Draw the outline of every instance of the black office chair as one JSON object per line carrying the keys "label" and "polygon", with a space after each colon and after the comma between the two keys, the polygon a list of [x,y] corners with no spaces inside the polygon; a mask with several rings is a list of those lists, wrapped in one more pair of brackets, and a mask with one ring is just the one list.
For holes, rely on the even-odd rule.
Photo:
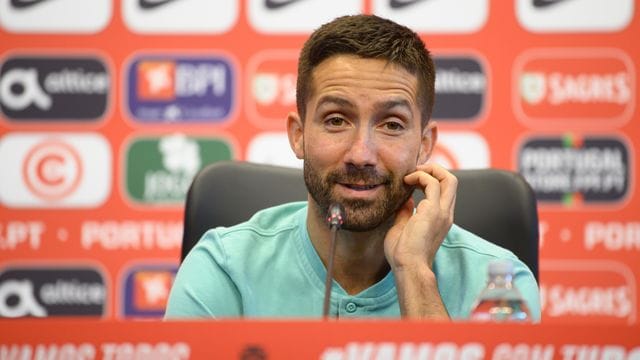
{"label": "black office chair", "polygon": [[[249,219],[257,210],[291,201],[307,200],[307,192],[301,170],[276,166],[243,162],[218,162],[202,169],[195,177],[186,197],[183,240],[181,258],[182,260],[207,230],[219,226],[230,226]],[[538,222],[537,207],[534,192],[521,175],[510,171],[491,169],[476,169],[472,170],[454,170],[454,175],[459,179],[454,218],[456,224],[492,242],[510,250],[524,262],[538,280]],[[414,198],[418,201],[425,196],[421,191],[415,191]]]}

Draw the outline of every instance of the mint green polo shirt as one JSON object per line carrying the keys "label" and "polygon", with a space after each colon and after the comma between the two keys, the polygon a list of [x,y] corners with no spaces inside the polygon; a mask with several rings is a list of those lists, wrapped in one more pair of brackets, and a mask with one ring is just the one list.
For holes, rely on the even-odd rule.
{"label": "mint green polo shirt", "polygon": [[[258,211],[249,221],[230,227],[209,230],[187,256],[178,271],[169,297],[165,318],[227,318],[231,317],[292,318],[319,318],[322,314],[326,270],[311,242],[306,227],[307,202],[294,202]],[[528,304],[534,321],[540,320],[540,303],[538,286],[530,270],[509,251],[493,244],[453,224],[435,257],[434,270],[442,300],[450,316],[455,319],[467,319],[476,298],[486,284],[488,262],[498,258],[505,258],[514,260],[514,282]],[[400,317],[400,311],[393,273],[389,272],[381,281],[355,295],[349,295],[337,282],[333,281],[331,299],[331,314],[336,317]]]}

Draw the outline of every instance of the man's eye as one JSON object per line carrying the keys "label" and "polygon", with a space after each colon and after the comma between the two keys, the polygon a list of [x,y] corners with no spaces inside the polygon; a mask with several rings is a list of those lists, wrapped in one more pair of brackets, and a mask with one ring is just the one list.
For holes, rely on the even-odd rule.
{"label": "man's eye", "polygon": [[343,118],[337,117],[332,117],[327,120],[327,124],[333,126],[341,126],[343,125],[345,121]]}
{"label": "man's eye", "polygon": [[384,127],[388,130],[396,131],[404,129],[403,128],[403,127],[400,123],[396,122],[388,122],[384,124]]}

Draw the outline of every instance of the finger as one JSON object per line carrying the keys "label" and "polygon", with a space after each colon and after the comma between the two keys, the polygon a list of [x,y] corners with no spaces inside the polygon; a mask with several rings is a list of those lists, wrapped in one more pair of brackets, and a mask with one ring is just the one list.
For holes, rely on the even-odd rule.
{"label": "finger", "polygon": [[442,194],[441,202],[443,206],[449,208],[449,207],[453,208],[455,204],[458,182],[457,178],[453,174],[443,167],[434,163],[430,163],[417,166],[417,169],[430,174],[440,182],[441,188],[441,196]]}
{"label": "finger", "polygon": [[429,173],[440,181],[446,181],[449,176],[452,175],[451,172],[446,169],[442,166],[438,164],[434,163],[429,163],[427,164],[423,164],[416,166],[417,170],[423,171]]}
{"label": "finger", "polygon": [[409,185],[413,185],[421,187],[425,195],[425,198],[431,201],[439,201],[440,195],[440,185],[437,179],[425,172],[421,171],[417,171],[410,174],[405,177],[405,183]]}
{"label": "finger", "polygon": [[409,185],[417,185],[421,186],[425,194],[426,199],[430,201],[440,202],[440,184],[438,180],[434,177],[427,173],[423,171],[417,171],[410,174],[405,177],[405,182]]}
{"label": "finger", "polygon": [[394,225],[405,225],[413,214],[414,208],[414,203],[413,198],[410,197],[396,213],[396,217],[394,223]]}
{"label": "finger", "polygon": [[393,238],[398,238],[404,229],[413,214],[414,206],[413,198],[409,198],[409,199],[400,209],[396,212],[394,222],[392,226],[387,233],[387,236],[391,236]]}
{"label": "finger", "polygon": [[441,195],[441,203],[445,206],[450,208],[452,212],[455,205],[456,193],[457,195],[458,180],[453,174],[440,165],[434,164],[433,170],[433,176],[440,180],[442,197]]}

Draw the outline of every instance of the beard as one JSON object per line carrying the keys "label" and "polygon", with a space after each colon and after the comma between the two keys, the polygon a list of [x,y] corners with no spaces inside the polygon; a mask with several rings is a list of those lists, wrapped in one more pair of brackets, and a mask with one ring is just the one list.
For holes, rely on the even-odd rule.
{"label": "beard", "polygon": [[[332,203],[340,203],[344,208],[346,214],[342,228],[350,231],[361,232],[375,229],[386,221],[394,217],[397,210],[409,199],[415,187],[406,185],[403,180],[404,174],[398,176],[392,172],[385,174],[379,174],[373,166],[367,166],[360,168],[348,164],[344,169],[333,170],[323,178],[310,161],[305,158],[304,163],[304,178],[306,186],[311,196],[318,206],[321,215],[327,214]],[[377,184],[383,187],[382,195],[372,200],[364,199],[350,199],[337,196],[332,190],[340,183],[356,184],[354,183]]]}

